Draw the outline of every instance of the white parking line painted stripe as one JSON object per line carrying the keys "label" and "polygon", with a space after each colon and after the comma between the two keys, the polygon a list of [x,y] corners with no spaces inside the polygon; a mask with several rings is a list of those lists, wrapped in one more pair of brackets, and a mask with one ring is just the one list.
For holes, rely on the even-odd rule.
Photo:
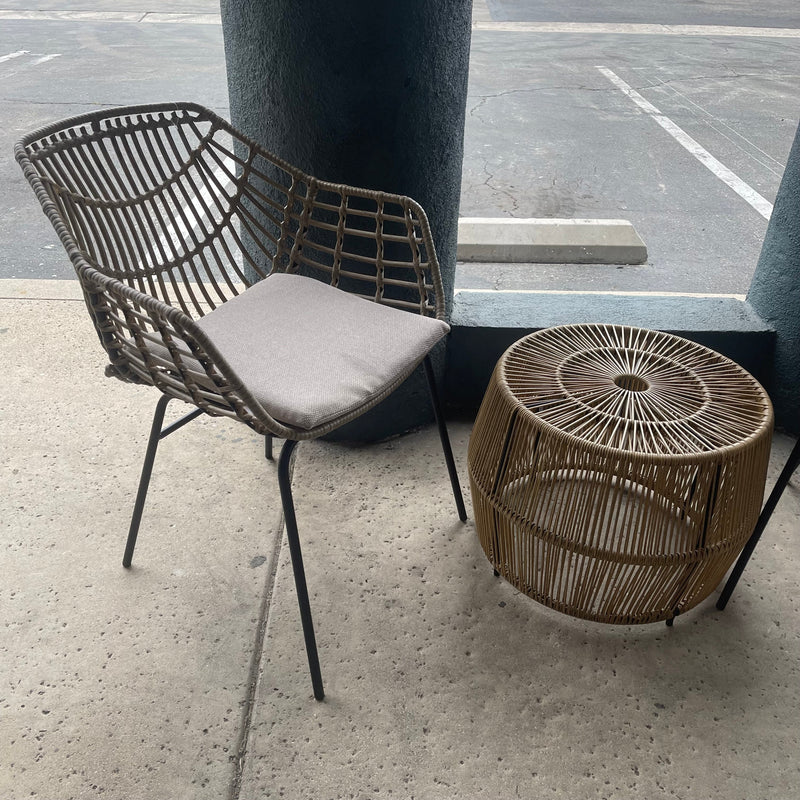
{"label": "white parking line painted stripe", "polygon": [[664,115],[652,104],[609,69],[603,66],[596,66],[599,71],[642,110],[649,115],[683,147],[715,175],[732,189],[766,219],[770,218],[773,209],[773,205],[712,155],[674,122]]}
{"label": "white parking line painted stripe", "polygon": [[473,22],[472,30],[517,33],[609,34],[681,36],[776,38],[800,38],[800,29],[792,28],[744,27],[734,26],[638,24],[634,23],[601,23],[561,22],[553,23],[501,22],[477,20]]}
{"label": "white parking line painted stripe", "polygon": [[31,66],[39,65],[50,61],[56,58],[61,57],[62,54],[58,53],[54,54],[45,55],[37,59],[31,63]]}
{"label": "white parking line painted stripe", "polygon": [[649,87],[667,90],[680,99],[680,102],[695,109],[704,116],[704,123],[731,142],[735,146],[740,149],[763,167],[772,173],[780,179],[784,170],[783,163],[761,148],[753,141],[749,139],[733,127],[722,120],[681,92],[674,86],[666,82],[653,84]]}
{"label": "white parking line painted stripe", "polygon": [[140,21],[146,23],[190,24],[221,25],[221,19],[219,14],[197,14],[181,13],[159,12],[147,12]]}
{"label": "white parking line painted stripe", "polygon": [[[29,57],[15,64],[18,68],[0,74],[0,79],[6,79],[11,78],[27,70],[32,67],[46,63],[61,56],[63,54],[39,54],[28,51],[20,51],[8,56],[0,57],[0,61],[4,61],[10,58],[25,55]],[[29,60],[32,58],[36,60]]]}
{"label": "white parking line painted stripe", "polygon": [[35,21],[88,21],[111,22],[139,22],[146,12],[109,12],[87,11],[30,11],[0,10],[0,20]]}
{"label": "white parking line painted stripe", "polygon": [[216,25],[221,25],[220,14],[201,14],[154,12],[141,11],[137,12],[115,11],[68,11],[46,10],[18,11],[12,10],[0,10],[0,20],[35,21],[89,21],[109,23],[166,23]]}
{"label": "white parking line painted stripe", "polygon": [[25,50],[21,50],[1,56],[0,57],[0,63],[28,54],[30,52]]}
{"label": "white parking line painted stripe", "polygon": [[[774,38],[800,38],[800,29],[786,28],[705,25],[673,25],[626,23],[534,22],[492,21],[488,16],[488,11],[478,9],[473,16],[472,29],[476,31],[539,34],[543,33],[684,36]],[[215,14],[163,12],[68,11],[46,10],[0,10],[0,20],[65,21],[83,21],[141,23],[221,25],[220,15]]]}

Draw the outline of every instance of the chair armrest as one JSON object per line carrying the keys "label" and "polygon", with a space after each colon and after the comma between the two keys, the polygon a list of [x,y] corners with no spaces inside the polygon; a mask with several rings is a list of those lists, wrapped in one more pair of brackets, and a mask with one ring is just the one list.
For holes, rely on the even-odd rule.
{"label": "chair armrest", "polygon": [[286,271],[303,273],[322,278],[333,285],[376,302],[444,319],[445,309],[441,275],[428,220],[420,205],[408,197],[318,181],[312,178],[309,182],[301,211],[292,217],[296,228]]}
{"label": "chair armrest", "polygon": [[102,344],[109,357],[111,374],[125,381],[152,385],[167,395],[194,405],[211,415],[239,419],[261,434],[270,434],[283,438],[304,438],[301,433],[275,420],[251,394],[219,351],[193,319],[180,310],[101,273],[86,264],[75,263],[91,315]]}

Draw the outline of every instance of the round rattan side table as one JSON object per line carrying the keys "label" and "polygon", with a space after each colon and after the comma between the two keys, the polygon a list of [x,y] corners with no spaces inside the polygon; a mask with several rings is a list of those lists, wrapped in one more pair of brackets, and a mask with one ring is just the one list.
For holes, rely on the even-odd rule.
{"label": "round rattan side table", "polygon": [[601,622],[627,624],[668,620],[703,601],[717,587],[752,532],[762,503],[773,424],[772,408],[766,392],[750,374],[717,352],[666,333],[615,325],[586,324],[549,328],[526,336],[508,349],[495,368],[470,438],[468,464],[476,524],[483,550],[497,572],[530,597],[564,613]]}

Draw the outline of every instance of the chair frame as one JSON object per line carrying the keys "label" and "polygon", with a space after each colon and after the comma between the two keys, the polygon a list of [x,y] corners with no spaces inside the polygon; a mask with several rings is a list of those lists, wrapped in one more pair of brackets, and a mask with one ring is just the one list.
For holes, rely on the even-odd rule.
{"label": "chair frame", "polygon": [[[298,442],[323,436],[379,404],[409,376],[405,374],[360,408],[308,430],[277,421],[250,392],[195,320],[261,279],[278,272],[301,272],[380,303],[445,320],[443,287],[430,228],[423,209],[409,197],[319,181],[270,153],[214,113],[193,103],[165,103],[104,110],[63,120],[31,132],[15,146],[15,156],[73,263],[100,340],[110,359],[105,373],[127,382],[151,385],[163,392],[154,412],[122,564],[130,568],[159,441],[203,413],[238,420],[265,437],[265,456],[272,461],[272,437],[285,439],[278,461],[278,480],[314,696],[322,701],[324,694],[291,488],[290,462]],[[462,522],[467,517],[430,356],[424,356],[424,369],[458,514]],[[174,398],[197,407],[178,421],[164,426],[165,407]],[[241,248],[242,265],[231,256],[231,242]]]}

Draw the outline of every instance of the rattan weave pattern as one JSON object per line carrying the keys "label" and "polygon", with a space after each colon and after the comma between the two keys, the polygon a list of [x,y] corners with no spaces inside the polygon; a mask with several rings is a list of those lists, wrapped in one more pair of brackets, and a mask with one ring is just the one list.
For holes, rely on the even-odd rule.
{"label": "rattan weave pattern", "polygon": [[470,442],[468,462],[476,521],[483,550],[496,569],[523,592],[545,604],[575,616],[604,622],[635,623],[667,619],[698,604],[714,590],[752,532],[762,501],[772,430],[772,409],[766,393],[748,373],[723,356],[680,337],[626,326],[586,324],[551,328],[534,333],[513,345],[498,362],[476,421]]}
{"label": "rattan weave pattern", "polygon": [[[195,321],[271,272],[300,272],[380,303],[444,320],[444,294],[430,230],[423,209],[411,198],[316,180],[268,152],[207,109],[187,102],[105,109],[35,130],[15,146],[16,157],[74,264],[97,329],[110,360],[109,373],[128,381],[154,385],[167,395],[190,402],[210,414],[239,418],[259,432],[297,440],[315,438],[365,412],[366,407],[311,431],[299,430],[272,418],[250,394]],[[402,375],[368,406],[377,405],[407,377]]]}

